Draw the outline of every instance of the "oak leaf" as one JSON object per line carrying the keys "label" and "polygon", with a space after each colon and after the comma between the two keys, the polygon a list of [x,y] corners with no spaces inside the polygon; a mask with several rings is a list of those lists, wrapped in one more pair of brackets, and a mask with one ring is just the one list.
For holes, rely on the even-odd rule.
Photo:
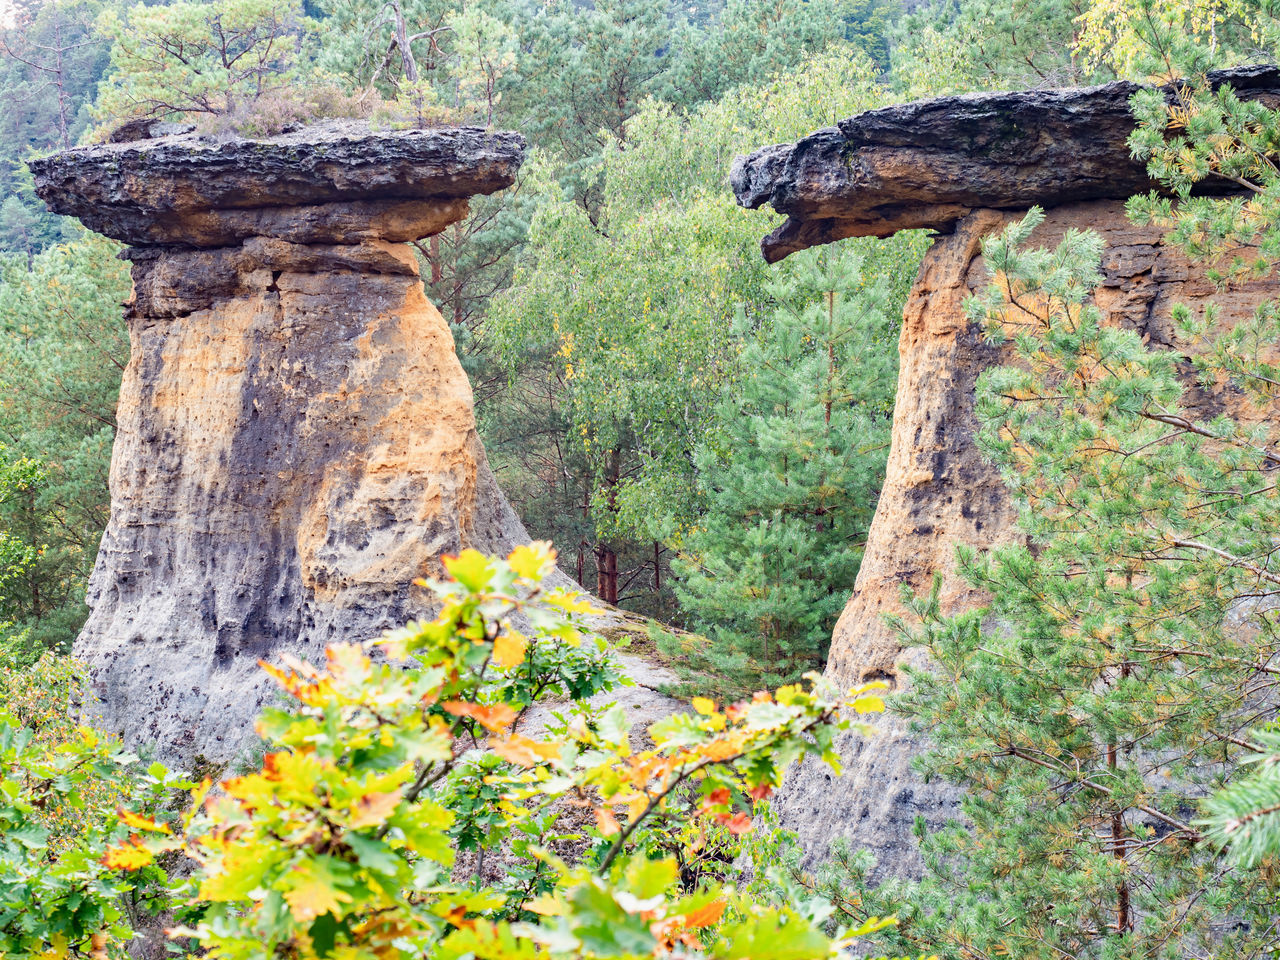
{"label": "oak leaf", "polygon": [[330,912],[336,917],[341,915],[342,903],[352,903],[352,897],[336,887],[337,878],[328,867],[318,860],[307,860],[295,867],[291,877],[293,888],[285,892],[284,897],[294,918],[300,922],[309,922]]}
{"label": "oak leaf", "polygon": [[168,825],[128,810],[123,807],[117,807],[117,813],[119,818],[123,823],[131,828],[153,832],[170,833],[171,831]]}
{"label": "oak leaf", "polygon": [[527,640],[523,635],[513,631],[506,631],[497,637],[494,642],[493,655],[494,660],[497,665],[504,668],[509,668],[517,666],[524,662],[527,645]]}
{"label": "oak leaf", "polygon": [[507,728],[515,719],[517,713],[511,706],[504,704],[485,705],[467,701],[450,701],[442,705],[445,711],[455,716],[464,716],[473,718],[490,732],[497,733]]}
{"label": "oak leaf", "polygon": [[684,921],[687,926],[699,928],[710,926],[718,922],[726,909],[726,901],[722,899],[717,899],[700,907],[690,911],[684,915]]}
{"label": "oak leaf", "polygon": [[140,836],[134,835],[127,841],[117,846],[108,848],[104,853],[101,862],[110,869],[130,871],[139,869],[152,863],[154,858],[152,852],[144,846]]}
{"label": "oak leaf", "polygon": [[390,792],[372,793],[360,797],[354,807],[349,822],[350,827],[355,829],[382,824],[391,816],[401,799],[401,794],[399,790]]}

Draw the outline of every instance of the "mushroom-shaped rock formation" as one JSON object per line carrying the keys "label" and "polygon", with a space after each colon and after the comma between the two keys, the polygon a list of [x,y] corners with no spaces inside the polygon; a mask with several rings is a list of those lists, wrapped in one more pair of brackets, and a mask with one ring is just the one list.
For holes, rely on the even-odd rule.
{"label": "mushroom-shaped rock formation", "polygon": [[[735,160],[730,179],[739,203],[753,210],[767,203],[789,218],[761,243],[766,260],[773,263],[799,250],[853,236],[887,236],[907,228],[947,229],[976,208],[1024,210],[1032,206],[1087,200],[1125,198],[1152,187],[1143,163],[1132,158],[1126,142],[1135,125],[1128,102],[1139,86],[1119,82],[1097,87],[969,95],[928,100],[869,111],[816,132],[794,144],[775,145]],[[1280,101],[1280,68],[1254,65],[1210,74],[1213,83],[1229,82],[1242,98]]]}
{"label": "mushroom-shaped rock formation", "polygon": [[[954,613],[983,601],[954,573],[955,546],[986,548],[1022,538],[1011,503],[995,469],[982,459],[975,445],[974,386],[979,375],[1006,355],[984,340],[963,309],[964,299],[987,283],[980,242],[1037,204],[1047,212],[1031,243],[1052,247],[1071,229],[1094,229],[1107,243],[1096,302],[1112,323],[1137,330],[1155,346],[1194,350],[1179,341],[1170,317],[1171,305],[1215,298],[1225,327],[1251,316],[1257,303],[1280,295],[1276,281],[1257,281],[1224,294],[1154,229],[1133,227],[1124,213],[1125,199],[1151,185],[1125,143],[1135,124],[1126,105],[1136,86],[1116,83],[1094,88],[959,96],[870,111],[790,145],[770,147],[736,161],[731,179],[740,204],[754,208],[768,202],[789,218],[761,244],[766,258],[772,261],[809,246],[854,236],[887,236],[903,228],[931,228],[941,234],[928,251],[906,305],[899,343],[900,368],[887,473],[854,591],[834,631],[826,675],[845,685],[879,677],[895,684],[905,655],[883,614],[900,611],[900,584],[922,591],[941,572],[943,609]],[[876,853],[881,874],[913,874],[920,868],[912,827],[919,814],[935,824],[954,814],[958,796],[944,784],[922,782],[909,765],[926,744],[888,718],[876,737],[844,743],[845,775],[839,782],[813,763],[794,770],[777,801],[785,827],[798,831],[811,857],[821,857],[834,836]],[[1245,95],[1280,103],[1280,69],[1252,66],[1217,75]],[[1208,415],[1225,408],[1247,417],[1237,397],[1204,395],[1189,380],[1187,400]]]}
{"label": "mushroom-shaped rock formation", "polygon": [[135,291],[126,308],[132,354],[123,379],[111,473],[111,514],[88,590],[91,615],[74,649],[92,665],[106,724],[133,742],[153,742],[165,758],[229,760],[244,741],[259,706],[272,694],[255,662],[287,652],[314,660],[328,641],[364,639],[430,610],[429,598],[411,581],[438,572],[438,557],[468,546],[503,553],[528,536],[499,490],[476,432],[470,388],[445,321],[425,297],[410,241],[436,233],[468,214],[468,196],[495,192],[513,183],[525,149],[520,135],[472,129],[372,132],[365,125],[342,121],[264,140],[214,141],[191,135],[76,149],[31,162],[37,191],[50,207],[128,245]]}

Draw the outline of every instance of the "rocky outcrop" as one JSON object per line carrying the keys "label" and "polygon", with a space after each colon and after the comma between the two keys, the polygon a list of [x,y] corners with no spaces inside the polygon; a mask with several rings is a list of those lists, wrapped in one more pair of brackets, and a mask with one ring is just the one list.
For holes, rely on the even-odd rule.
{"label": "rocky outcrop", "polygon": [[[927,227],[942,232],[927,253],[904,311],[899,347],[900,369],[886,477],[854,591],[835,629],[826,675],[843,685],[881,678],[897,686],[907,657],[883,615],[900,611],[901,584],[923,592],[941,572],[943,609],[956,613],[983,600],[955,575],[954,556],[958,543],[984,548],[1021,539],[1015,512],[998,475],[975,448],[974,387],[979,374],[1005,357],[969,323],[962,302],[987,282],[980,242],[1037,203],[1048,210],[1031,243],[1052,248],[1072,228],[1099,231],[1107,244],[1096,301],[1111,323],[1138,330],[1153,345],[1185,350],[1169,318],[1173,303],[1216,299],[1224,327],[1251,315],[1258,302],[1280,295],[1276,281],[1257,281],[1224,295],[1155,230],[1135,228],[1125,217],[1124,198],[1147,182],[1129,158],[1124,139],[1133,122],[1121,113],[1132,86],[1113,84],[1092,89],[964,96],[872,111],[787,147],[769,148],[735,163],[734,184],[741,204],[771,203],[791,218],[762,244],[767,259],[847,236],[882,236],[907,227]],[[959,797],[944,784],[923,782],[910,765],[926,741],[887,717],[874,738],[850,737],[841,745],[846,773],[838,781],[816,763],[793,769],[777,802],[785,826],[798,832],[811,860],[823,856],[833,838],[842,837],[877,854],[882,873],[911,874],[920,868],[912,831],[917,816],[936,824],[954,813]],[[1280,70],[1252,67],[1236,74],[1239,85],[1259,96],[1280,96]],[[1237,405],[1239,397],[1201,394],[1188,378],[1188,401],[1206,416]],[[1004,140],[994,137],[1006,116]]]}
{"label": "rocky outcrop", "polygon": [[241,745],[263,700],[272,694],[255,663],[283,652],[315,658],[328,640],[365,638],[431,610],[414,578],[438,573],[438,558],[467,546],[502,553],[528,537],[499,490],[477,436],[470,389],[446,323],[425,296],[410,241],[429,235],[466,215],[468,196],[497,191],[512,183],[524,153],[522,137],[476,129],[379,132],[346,121],[270,139],[215,142],[188,134],[74,150],[32,162],[37,191],[51,207],[127,244],[135,291],[126,308],[132,352],[122,385],[111,474],[112,511],[88,590],[91,615],[74,649],[92,665],[106,724],[133,742],[150,742],[168,759],[227,761]]}
{"label": "rocky outcrop", "polygon": [[[1124,198],[1152,187],[1143,163],[1131,158],[1126,141],[1135,126],[1128,102],[1139,86],[1121,81],[1100,87],[957,96],[888,107],[863,113],[790,144],[772,146],[736,160],[730,178],[739,203],[754,210],[767,203],[789,218],[761,243],[766,260],[774,262],[797,250],[854,236],[887,236],[904,229],[923,228],[946,230],[976,208],[1025,209],[1033,205]],[[1214,83],[1229,82],[1243,98],[1280,102],[1280,69],[1266,65],[1212,73]]]}

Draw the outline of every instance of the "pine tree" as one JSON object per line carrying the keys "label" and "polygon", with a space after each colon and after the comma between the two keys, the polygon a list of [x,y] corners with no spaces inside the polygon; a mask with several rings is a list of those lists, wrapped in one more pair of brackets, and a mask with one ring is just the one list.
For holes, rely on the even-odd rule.
{"label": "pine tree", "polygon": [[742,331],[748,339],[737,364],[740,375],[727,390],[716,414],[721,430],[693,452],[704,510],[680,545],[676,593],[686,613],[710,641],[703,654],[711,670],[743,692],[794,680],[806,671],[822,668],[832,627],[852,588],[883,473],[897,366],[891,337],[895,326],[884,286],[868,282],[853,249],[819,254],[771,291],[781,306],[760,331]]}
{"label": "pine tree", "polygon": [[963,575],[994,598],[989,609],[946,620],[937,615],[936,597],[913,604],[924,625],[911,638],[926,647],[937,670],[911,670],[912,687],[898,703],[936,743],[922,768],[965,787],[964,822],[927,837],[922,847],[931,875],[908,896],[918,906],[910,936],[961,955],[1096,958],[1201,956],[1227,945],[1242,957],[1280,946],[1267,917],[1276,895],[1266,874],[1228,870],[1195,822],[1198,799],[1229,777],[1257,719],[1273,715],[1271,659],[1279,641],[1274,613],[1253,610],[1250,599],[1277,576],[1271,535],[1280,519],[1265,437],[1224,417],[1200,424],[1182,407],[1177,355],[1147,348],[1135,331],[1109,328],[1088,298],[1099,281],[1100,239],[1094,234],[1070,234],[1056,251],[1022,249],[1042,214],[1035,212],[983,246],[993,284],[970,308],[994,337],[1010,336],[1019,366],[991,370],[979,383],[980,442],[1000,468],[1035,548],[1006,548],[982,557],[961,551]]}
{"label": "pine tree", "polygon": [[98,0],[51,0],[40,4],[16,3],[8,23],[0,6],[0,158],[0,251],[20,252],[30,256],[70,234],[74,222],[52,214],[34,194],[24,162],[31,154],[72,146],[87,124],[87,106],[107,61],[106,43],[93,27],[101,6]]}
{"label": "pine tree", "polygon": [[7,446],[7,459],[31,467],[0,496],[0,536],[29,548],[19,576],[11,577],[0,591],[0,620],[9,620],[29,631],[33,650],[67,649],[88,612],[83,602],[84,588],[108,514],[107,476],[115,428],[115,410],[121,372],[128,358],[128,336],[117,305],[126,298],[129,288],[128,268],[115,257],[119,246],[103,238],[90,236],[72,244],[56,246],[36,256],[29,267],[26,256],[0,263],[0,444]]}

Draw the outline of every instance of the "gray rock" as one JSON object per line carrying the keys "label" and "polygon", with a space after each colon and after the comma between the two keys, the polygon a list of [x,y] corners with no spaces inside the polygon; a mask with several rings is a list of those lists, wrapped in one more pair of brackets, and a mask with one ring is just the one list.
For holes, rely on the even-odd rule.
{"label": "gray rock", "polygon": [[252,236],[270,236],[300,242],[341,243],[374,237],[397,241],[418,239],[443,229],[433,211],[448,200],[464,211],[466,197],[495,192],[511,185],[524,156],[525,142],[520,134],[471,127],[423,130],[372,130],[365,121],[331,121],[273,137],[220,142],[190,133],[78,148],[30,161],[37,194],[57,213],[78,217],[89,228],[132,245],[224,246]]}
{"label": "gray rock", "polygon": [[257,663],[287,653],[316,662],[330,641],[372,639],[391,626],[433,614],[432,598],[412,581],[441,574],[440,557],[470,547],[501,555],[529,537],[499,489],[475,429],[471,390],[457,357],[448,325],[426,298],[413,249],[389,241],[431,234],[466,215],[468,194],[496,190],[512,181],[524,150],[520,136],[471,129],[375,133],[348,123],[280,137],[215,145],[188,135],[70,151],[34,162],[39,193],[56,209],[130,244],[135,294],[126,308],[132,350],[121,388],[111,472],[111,513],[87,592],[91,614],[74,648],[91,666],[105,727],[173,762],[228,761],[251,739],[254,716],[276,693]]}
{"label": "gray rock", "polygon": [[[739,204],[754,209],[768,203],[789,219],[761,242],[764,256],[771,263],[804,248],[854,236],[888,236],[902,229],[929,228],[946,232],[974,208],[1018,209],[1096,199],[1122,199],[1153,187],[1142,162],[1132,159],[1126,141],[1135,126],[1129,102],[1139,85],[1120,81],[1097,87],[976,94],[932,99],[865,112],[788,145],[770,146],[734,160],[730,180]],[[1249,66],[1211,74],[1214,83],[1229,83],[1244,97],[1280,103],[1280,69],[1270,66]],[[1235,187],[1225,182],[1207,187],[1229,193]]]}

